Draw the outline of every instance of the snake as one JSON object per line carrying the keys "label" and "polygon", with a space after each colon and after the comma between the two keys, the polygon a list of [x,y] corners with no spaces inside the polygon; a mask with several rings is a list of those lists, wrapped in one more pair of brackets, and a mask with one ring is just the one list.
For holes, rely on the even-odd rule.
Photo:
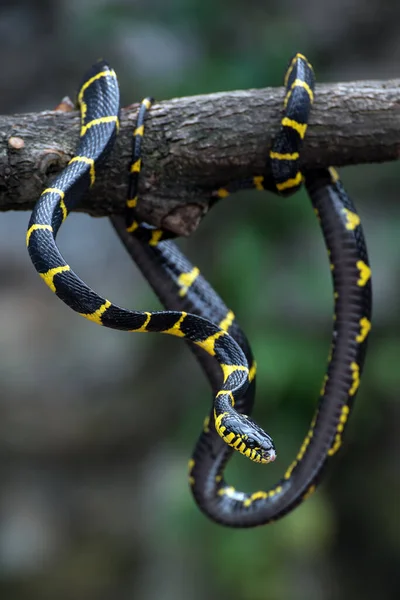
{"label": "snake", "polygon": [[224,326],[219,326],[212,321],[185,311],[136,311],[120,307],[98,294],[79,278],[64,259],[56,244],[56,236],[60,227],[88,189],[94,185],[99,167],[104,161],[112,147],[119,129],[120,96],[116,74],[106,61],[97,61],[86,74],[78,92],[77,101],[81,116],[80,136],[76,154],[62,171],[42,193],[33,210],[26,235],[26,244],[32,263],[43,280],[59,299],[88,320],[103,326],[124,331],[161,333],[185,339],[216,359],[223,374],[221,385],[214,398],[214,417],[224,441],[255,462],[266,464],[275,459],[276,453],[272,439],[262,428],[247,415],[237,411],[234,406],[251,384],[252,374],[245,355],[240,346],[229,334]]}
{"label": "snake", "polygon": [[[216,522],[233,527],[251,527],[272,522],[290,511],[314,491],[326,462],[341,447],[343,431],[359,385],[370,327],[371,299],[370,269],[360,220],[334,169],[320,169],[302,173],[299,168],[299,151],[306,131],[308,115],[313,99],[314,78],[312,68],[303,55],[298,54],[291,62],[285,78],[286,92],[280,131],[269,154],[269,158],[277,192],[284,195],[294,191],[302,184],[303,179],[320,222],[330,258],[335,300],[335,321],[330,354],[317,409],[300,450],[280,481],[269,490],[250,493],[239,492],[224,482],[223,471],[234,448],[257,462],[269,462],[276,457],[272,441],[249,417],[254,397],[255,369],[250,348],[232,312],[210,292],[199,271],[185,260],[181,262],[170,241],[162,241],[162,235],[132,222],[127,226],[114,217],[113,222],[130,247],[140,248],[142,260],[152,265],[155,282],[161,277],[158,265],[177,288],[169,294],[169,299],[157,292],[166,306],[170,305],[175,310],[150,313],[122,310],[96,294],[77,277],[63,259],[55,243],[55,237],[61,224],[87,188],[94,183],[97,166],[107,154],[118,129],[119,101],[105,109],[109,85],[118,96],[115,73],[104,64],[96,64],[86,77],[78,95],[82,118],[80,142],[76,155],[66,168],[42,194],[32,214],[27,233],[28,251],[38,272],[56,295],[82,315],[99,324],[119,329],[138,331],[157,331],[181,337],[192,343],[216,393],[213,410],[207,419],[189,465],[189,479],[194,497],[201,510]],[[256,176],[250,181],[256,189],[264,189],[264,176]],[[141,172],[137,154],[131,166],[131,174]],[[217,198],[226,197],[231,191],[229,187],[216,190]],[[140,232],[149,236],[147,241],[125,237]],[[127,209],[135,209],[137,199],[129,194]],[[188,302],[196,315],[185,311]],[[136,136],[141,137],[143,130],[136,130]],[[157,265],[154,252],[161,258]],[[202,300],[201,291],[207,291]],[[151,281],[148,269],[146,276]]]}
{"label": "snake", "polygon": [[[284,81],[286,91],[284,99],[280,130],[268,155],[276,193],[283,196],[296,192],[304,182],[321,227],[328,253],[334,291],[334,325],[327,370],[320,393],[318,404],[310,426],[295,458],[286,469],[282,478],[269,489],[248,493],[242,492],[225,482],[223,476],[226,465],[234,451],[222,441],[212,413],[205,419],[202,432],[189,463],[189,482],[196,503],[209,518],[225,526],[240,528],[252,527],[271,523],[287,514],[314,493],[326,466],[342,445],[343,434],[360,382],[371,324],[371,273],[360,218],[335,169],[313,169],[302,173],[299,165],[300,151],[306,130],[310,109],[314,99],[314,76],[312,66],[303,54],[297,54],[290,62]],[[113,225],[122,242],[165,307],[186,310],[215,320],[229,323],[229,332],[242,348],[254,373],[253,382],[235,408],[250,415],[254,404],[256,364],[249,343],[234,314],[202,276],[198,267],[193,266],[173,242],[162,238],[163,231],[141,225],[136,213],[141,144],[144,131],[144,118],[151,105],[151,99],[147,98],[142,102],[134,135],[133,155],[129,193],[131,201],[127,206],[126,218],[112,217]],[[196,347],[192,347],[214,391],[220,386],[221,372],[216,362]],[[260,175],[217,190],[216,197],[224,198],[234,191],[246,187],[264,190],[264,177]]]}

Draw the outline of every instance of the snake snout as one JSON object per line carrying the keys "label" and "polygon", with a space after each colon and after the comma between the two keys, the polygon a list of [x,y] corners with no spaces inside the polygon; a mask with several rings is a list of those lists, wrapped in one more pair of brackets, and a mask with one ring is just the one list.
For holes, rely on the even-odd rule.
{"label": "snake snout", "polygon": [[269,448],[268,450],[262,449],[261,452],[261,463],[266,464],[275,461],[276,457],[277,457],[276,452],[274,448]]}

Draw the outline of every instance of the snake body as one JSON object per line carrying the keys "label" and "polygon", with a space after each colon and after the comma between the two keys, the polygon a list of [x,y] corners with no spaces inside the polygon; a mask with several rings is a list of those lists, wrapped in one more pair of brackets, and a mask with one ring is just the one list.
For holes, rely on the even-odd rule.
{"label": "snake body", "polygon": [[[189,482],[195,499],[202,511],[215,521],[231,527],[251,527],[272,522],[285,515],[313,493],[327,463],[340,448],[344,429],[360,382],[371,318],[371,287],[367,253],[359,216],[333,168],[306,172],[305,184],[323,233],[332,271],[335,303],[334,327],[328,365],[315,415],[295,459],[286,470],[282,479],[269,489],[249,494],[236,490],[224,481],[223,472],[233,451],[222,442],[212,415],[205,420],[203,430],[189,464]],[[224,317],[227,309],[224,303],[172,241],[164,241],[154,244],[155,231],[140,226],[134,210],[129,210],[127,223],[135,222],[135,237],[128,235],[122,219],[114,219],[114,226],[122,241],[165,307],[186,310],[218,320]],[[280,130],[269,153],[276,192],[284,196],[300,188],[304,178],[299,168],[300,149],[303,141],[314,96],[314,78],[311,65],[303,55],[296,55],[290,63],[285,79],[286,92]],[[214,390],[218,388],[221,375],[219,368],[203,353],[195,353]],[[248,341],[231,312],[229,332],[242,347],[250,364],[255,364]],[[253,405],[255,389],[253,385],[242,398],[241,409],[249,415]],[[145,111],[150,108],[146,99],[139,112],[136,142],[143,136]],[[245,183],[239,181],[235,186],[218,189],[218,197],[223,198]],[[263,190],[263,176],[256,176],[245,184]],[[139,171],[129,186],[136,206]],[[134,163],[140,159],[140,144],[134,143]]]}
{"label": "snake body", "polygon": [[26,240],[30,257],[37,271],[53,292],[71,308],[86,318],[100,325],[126,331],[163,333],[182,338],[194,344],[216,359],[223,373],[223,379],[214,401],[214,414],[219,423],[219,429],[227,443],[241,439],[243,443],[233,447],[256,462],[266,463],[275,458],[275,452],[271,438],[247,415],[241,414],[233,407],[245,392],[252,376],[244,352],[225,329],[206,319],[183,311],[166,311],[148,312],[127,310],[116,305],[96,293],[77,276],[66,262],[57,247],[55,239],[60,226],[88,188],[94,184],[98,166],[110,150],[119,126],[119,97],[117,80],[114,71],[102,60],[91,68],[80,89],[78,99],[81,112],[81,130],[77,154],[53,182],[51,187],[44,190],[34,209],[29,223]]}
{"label": "snake body", "polygon": [[[78,98],[81,104],[82,126],[78,154],[48,189],[44,191],[32,215],[27,234],[28,249],[34,265],[51,289],[72,308],[96,323],[123,330],[162,332],[184,338],[192,344],[215,393],[214,410],[206,421],[189,466],[189,479],[194,497],[200,508],[213,520],[232,527],[250,527],[270,522],[284,515],[313,492],[326,463],[338,450],[342,442],[342,435],[359,385],[370,327],[371,295],[370,272],[365,244],[359,217],[333,169],[305,172],[305,184],[321,225],[330,260],[335,294],[335,321],[328,366],[317,409],[308,432],[296,457],[280,481],[269,490],[250,493],[239,492],[224,482],[223,475],[225,465],[234,448],[255,461],[268,462],[275,457],[272,441],[248,416],[253,403],[255,366],[249,345],[233,314],[171,241],[163,241],[162,233],[140,226],[136,219],[137,183],[140,170],[140,146],[135,145],[131,172],[134,177],[128,200],[126,224],[116,217],[112,220],[123,241],[166,307],[174,310],[151,313],[125,310],[100,297],[77,277],[63,259],[55,243],[55,236],[61,224],[88,186],[94,183],[97,165],[109,149],[118,126],[119,101],[115,101],[112,108],[97,116],[97,108],[106,106],[106,101],[99,102],[98,96],[109,84],[115,89],[115,75],[104,63],[95,67],[82,86]],[[314,92],[312,68],[303,55],[296,55],[289,67],[286,77],[286,93],[281,128],[269,155],[276,191],[283,194],[296,190],[304,179],[299,169],[299,152],[305,133]],[[264,189],[264,176],[256,176],[250,182],[256,189]],[[216,198],[222,198],[235,190],[227,187],[216,191]],[[135,133],[138,139],[144,134],[139,123]],[[142,119],[151,102],[143,103]],[[130,233],[137,235],[137,239],[129,238]]]}

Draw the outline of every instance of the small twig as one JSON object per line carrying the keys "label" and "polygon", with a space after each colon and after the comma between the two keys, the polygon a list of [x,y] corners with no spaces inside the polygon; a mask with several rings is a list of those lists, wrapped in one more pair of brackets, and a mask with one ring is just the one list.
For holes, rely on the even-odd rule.
{"label": "small twig", "polygon": [[[284,92],[283,88],[268,89],[239,91],[175,99],[154,104],[148,116],[143,147],[143,168],[140,193],[140,215],[152,224],[169,228],[181,235],[189,235],[209,208],[212,191],[230,182],[264,173],[268,186],[269,170],[266,166],[268,149],[278,128]],[[366,81],[317,86],[315,104],[312,110],[302,160],[304,167],[334,166],[394,160],[400,157],[400,79],[388,81]],[[25,210],[32,209],[43,188],[47,186],[53,175],[61,170],[74,154],[79,134],[79,116],[77,112],[45,112],[0,117],[0,210]],[[130,161],[132,135],[137,109],[136,103],[122,110],[121,132],[111,156],[97,179],[94,187],[84,198],[80,209],[96,217],[123,212],[127,186],[127,172]]]}

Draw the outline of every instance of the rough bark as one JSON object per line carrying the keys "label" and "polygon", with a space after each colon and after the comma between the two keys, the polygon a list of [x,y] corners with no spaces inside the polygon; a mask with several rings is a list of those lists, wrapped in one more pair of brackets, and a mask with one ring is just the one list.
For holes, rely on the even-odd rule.
{"label": "rough bark", "polygon": [[[264,173],[268,187],[269,170],[266,164],[267,151],[278,128],[284,92],[283,87],[258,90],[238,91],[175,99],[154,104],[148,116],[143,147],[143,168],[141,180],[139,209],[141,217],[154,225],[168,228],[181,235],[189,235],[209,208],[213,190],[237,180]],[[394,160],[400,157],[400,79],[387,81],[366,81],[317,86],[315,104],[312,111],[302,158],[303,166],[312,167],[333,165],[337,166]],[[79,133],[79,116],[77,112],[46,111],[35,114],[24,114],[0,117],[0,210],[27,210],[33,207],[42,190],[73,156]],[[124,210],[132,134],[137,112],[137,103],[122,110],[120,134],[112,154],[98,176],[95,186],[84,198],[79,209],[94,216],[118,214]]]}

